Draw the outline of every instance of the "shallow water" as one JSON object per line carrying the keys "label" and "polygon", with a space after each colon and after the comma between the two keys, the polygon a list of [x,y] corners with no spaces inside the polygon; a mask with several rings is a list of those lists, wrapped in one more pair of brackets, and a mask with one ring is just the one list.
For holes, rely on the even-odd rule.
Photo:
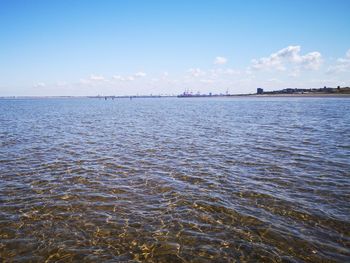
{"label": "shallow water", "polygon": [[0,100],[0,261],[35,262],[94,262],[98,261],[125,262],[345,262],[350,260],[350,100],[337,98],[284,98],[174,99],[119,99],[113,100],[83,99],[54,99]]}

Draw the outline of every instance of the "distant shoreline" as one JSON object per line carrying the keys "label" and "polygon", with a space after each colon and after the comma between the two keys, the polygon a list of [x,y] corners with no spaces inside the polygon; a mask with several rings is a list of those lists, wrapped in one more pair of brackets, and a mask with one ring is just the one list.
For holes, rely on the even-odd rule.
{"label": "distant shoreline", "polygon": [[258,94],[249,95],[247,96],[258,97],[350,97],[350,95],[348,92],[347,94],[343,93],[306,93],[302,94]]}
{"label": "distant shoreline", "polygon": [[249,97],[260,98],[283,97],[317,97],[321,98],[323,97],[350,98],[350,93],[305,93],[303,94],[241,94],[219,95],[208,96],[198,95],[186,96],[180,97],[176,95],[172,96],[99,96],[101,97],[93,96],[6,96],[0,97],[0,100],[5,100],[5,99],[9,100],[24,99],[75,99],[79,98],[83,99],[84,98],[89,99],[87,98],[94,99],[105,99],[105,98],[109,100],[114,99],[126,99],[133,98],[131,99],[146,98],[180,98],[178,99],[187,98],[224,98]]}
{"label": "distant shoreline", "polygon": [[206,96],[195,96],[197,95],[189,96],[182,96],[178,98],[218,98],[242,97],[252,97],[257,98],[262,97],[260,98],[273,97],[349,97],[350,99],[350,93],[318,93],[290,94],[284,94],[278,93],[280,94],[244,94],[226,95]]}

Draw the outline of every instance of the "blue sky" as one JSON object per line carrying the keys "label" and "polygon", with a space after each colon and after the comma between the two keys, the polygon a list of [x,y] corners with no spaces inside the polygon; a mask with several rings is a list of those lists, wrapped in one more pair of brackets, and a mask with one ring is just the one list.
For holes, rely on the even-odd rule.
{"label": "blue sky", "polygon": [[350,85],[350,1],[345,0],[241,1],[178,1],[63,1],[34,1],[0,0],[0,96],[39,95],[71,95],[178,94],[185,90],[216,93],[223,92],[238,93],[255,92],[258,86],[270,90],[288,87],[300,87],[311,88],[323,86]]}

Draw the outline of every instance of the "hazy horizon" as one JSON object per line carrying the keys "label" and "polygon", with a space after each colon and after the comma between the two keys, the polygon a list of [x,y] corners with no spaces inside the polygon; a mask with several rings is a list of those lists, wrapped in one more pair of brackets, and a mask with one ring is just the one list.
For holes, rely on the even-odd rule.
{"label": "hazy horizon", "polygon": [[74,1],[0,1],[0,76],[0,96],[58,96],[139,95],[160,94],[177,95],[187,90],[204,93],[253,93],[259,87],[269,90],[288,88],[317,88],[325,86],[349,86],[350,58],[350,21],[347,13],[350,8],[350,1],[332,1],[233,1],[146,1],[102,1],[96,2]]}

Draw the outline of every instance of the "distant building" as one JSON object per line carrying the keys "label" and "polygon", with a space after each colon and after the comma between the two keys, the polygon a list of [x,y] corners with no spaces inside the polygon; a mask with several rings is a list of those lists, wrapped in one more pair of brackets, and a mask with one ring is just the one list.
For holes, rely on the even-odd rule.
{"label": "distant building", "polygon": [[292,88],[288,88],[283,90],[281,90],[285,93],[291,94],[296,92],[297,90]]}
{"label": "distant building", "polygon": [[262,88],[257,88],[257,94],[263,94],[263,92],[264,92]]}

